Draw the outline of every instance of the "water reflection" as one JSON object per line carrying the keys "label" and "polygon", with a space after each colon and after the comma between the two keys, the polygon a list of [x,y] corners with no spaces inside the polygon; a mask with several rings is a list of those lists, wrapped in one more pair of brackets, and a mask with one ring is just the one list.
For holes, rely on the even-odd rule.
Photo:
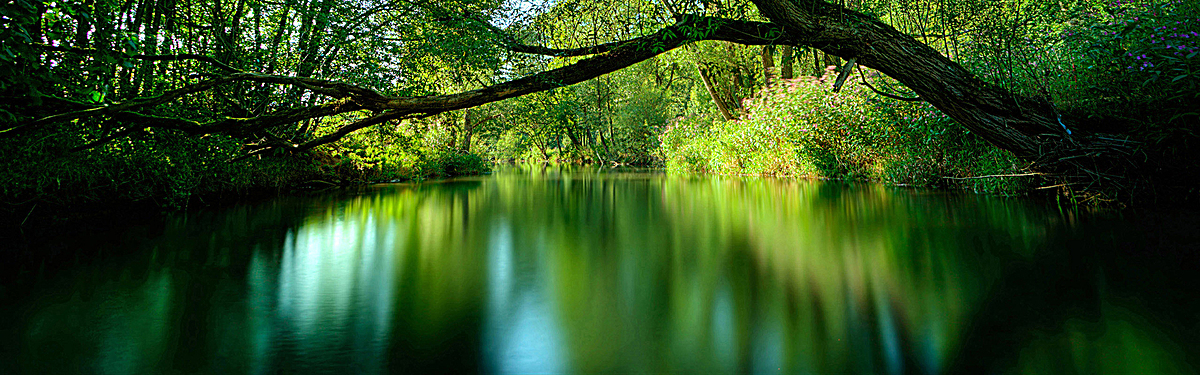
{"label": "water reflection", "polygon": [[550,276],[528,267],[518,274],[513,264],[513,244],[511,228],[505,221],[498,221],[493,227],[491,242],[488,248],[488,281],[490,285],[487,301],[487,318],[485,325],[484,354],[489,363],[486,371],[497,373],[560,373],[567,370],[562,352],[563,344],[558,323],[557,308],[541,286],[553,282],[545,279]]}
{"label": "water reflection", "polygon": [[596,372],[913,373],[976,372],[1190,372],[1188,351],[1197,347],[1194,331],[1171,331],[1172,324],[1189,328],[1186,312],[1164,315],[1122,296],[1146,292],[1132,283],[1106,288],[1103,275],[1115,272],[1101,257],[1129,234],[1064,223],[1061,214],[1021,201],[816,182],[733,178],[688,178],[597,169],[508,170],[493,176],[419,185],[389,185],[303,198],[291,198],[172,220],[155,236],[125,236],[116,255],[97,256],[54,272],[15,300],[8,316],[19,339],[5,348],[0,371],[138,373],[167,372],[447,372],[536,373]]}

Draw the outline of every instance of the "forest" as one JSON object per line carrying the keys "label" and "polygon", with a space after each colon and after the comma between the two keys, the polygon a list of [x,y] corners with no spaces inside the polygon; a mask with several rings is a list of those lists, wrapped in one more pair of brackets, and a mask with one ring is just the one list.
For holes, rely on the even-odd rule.
{"label": "forest", "polygon": [[15,0],[0,7],[0,199],[8,223],[21,223],[37,210],[137,202],[169,210],[182,209],[214,197],[353,184],[478,174],[499,163],[589,164],[664,168],[673,173],[759,175],[866,181],[1012,195],[1041,194],[1080,205],[1113,206],[1196,201],[1198,155],[1193,146],[1200,117],[1200,3],[1180,0],[752,0],[628,0],[624,1],[408,0]]}

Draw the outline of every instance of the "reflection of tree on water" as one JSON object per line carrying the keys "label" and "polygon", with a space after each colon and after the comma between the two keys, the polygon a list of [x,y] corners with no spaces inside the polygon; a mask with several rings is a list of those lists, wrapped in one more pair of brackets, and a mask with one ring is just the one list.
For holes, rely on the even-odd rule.
{"label": "reflection of tree on water", "polygon": [[[866,188],[821,188],[819,184],[769,181],[712,180],[687,182],[667,182],[664,187],[666,209],[681,211],[677,234],[687,242],[681,248],[707,247],[716,238],[747,238],[742,246],[732,243],[711,245],[714,252],[727,251],[717,263],[745,259],[759,269],[745,279],[757,279],[758,310],[780,310],[785,323],[772,329],[782,331],[782,347],[771,349],[791,354],[784,366],[796,370],[823,372],[847,370],[868,373],[895,373],[913,365],[927,372],[937,372],[953,343],[953,333],[967,312],[973,280],[960,277],[966,272],[954,254],[962,244],[933,242],[931,238],[952,242],[959,234],[941,232],[982,229],[960,228],[920,216],[930,207],[915,208],[901,196]],[[722,268],[702,265],[693,270]],[[769,335],[773,333],[755,332],[751,335]]]}
{"label": "reflection of tree on water", "polygon": [[[1054,216],[1022,203],[975,196],[917,194],[874,187],[791,181],[711,178],[681,179],[650,173],[611,174],[599,169],[565,169],[509,171],[490,177],[417,185],[394,185],[232,209],[218,215],[192,217],[167,226],[162,237],[140,245],[163,250],[78,272],[103,287],[88,288],[95,296],[42,309],[28,347],[42,347],[74,336],[63,319],[98,329],[108,353],[91,355],[112,368],[157,369],[155,365],[227,372],[284,371],[311,368],[365,372],[442,370],[508,372],[841,372],[872,373],[1026,371],[1186,370],[1170,341],[1189,337],[1163,328],[1158,321],[1186,321],[1188,314],[1150,315],[1097,289],[1102,284],[1113,294],[1133,295],[1146,289],[1133,282],[1147,272],[1110,273],[1132,259],[1095,250],[1112,244],[1096,235],[1083,242]],[[134,275],[132,280],[112,281],[112,268]],[[1173,299],[1147,301],[1157,310]],[[31,354],[31,361],[45,360],[48,351]],[[94,300],[113,301],[96,311]],[[1081,353],[1049,357],[1040,353]]]}

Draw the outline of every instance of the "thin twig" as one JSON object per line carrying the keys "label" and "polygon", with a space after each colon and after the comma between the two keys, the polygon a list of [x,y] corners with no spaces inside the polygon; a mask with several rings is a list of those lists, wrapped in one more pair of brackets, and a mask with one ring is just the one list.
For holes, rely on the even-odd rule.
{"label": "thin twig", "polygon": [[893,99],[904,101],[925,101],[921,97],[911,98],[905,97],[885,92],[882,91],[876,88],[867,81],[865,74],[862,73],[861,65],[858,65],[858,71],[860,75],[861,83],[877,94],[886,97]]}
{"label": "thin twig", "polygon": [[38,203],[34,203],[30,210],[27,214],[25,218],[24,218],[19,226],[22,227],[31,215],[33,211],[36,208],[37,204]]}
{"label": "thin twig", "polygon": [[1021,174],[1015,174],[995,175],[991,175],[968,177],[964,177],[960,178],[958,177],[942,177],[943,179],[958,180],[982,179],[985,178],[1008,177],[1026,177],[1030,176],[1043,175],[1042,173],[1025,173]]}

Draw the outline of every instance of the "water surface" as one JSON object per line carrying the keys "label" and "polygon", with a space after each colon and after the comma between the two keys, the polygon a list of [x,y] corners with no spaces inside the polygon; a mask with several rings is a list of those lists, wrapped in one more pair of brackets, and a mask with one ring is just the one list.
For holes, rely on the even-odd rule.
{"label": "water surface", "polygon": [[[658,172],[581,169],[510,169],[488,176],[420,184],[395,184],[299,196],[186,215],[86,235],[68,234],[29,246],[7,264],[0,327],[10,337],[0,344],[0,373],[330,373],[463,372],[526,373],[630,372],[935,374],[940,373],[1195,373],[1200,345],[1200,285],[1191,222],[1148,223],[1084,215],[1025,200],[825,182],[752,178],[667,176]],[[1183,234],[1148,235],[1144,228],[1157,225]]]}

